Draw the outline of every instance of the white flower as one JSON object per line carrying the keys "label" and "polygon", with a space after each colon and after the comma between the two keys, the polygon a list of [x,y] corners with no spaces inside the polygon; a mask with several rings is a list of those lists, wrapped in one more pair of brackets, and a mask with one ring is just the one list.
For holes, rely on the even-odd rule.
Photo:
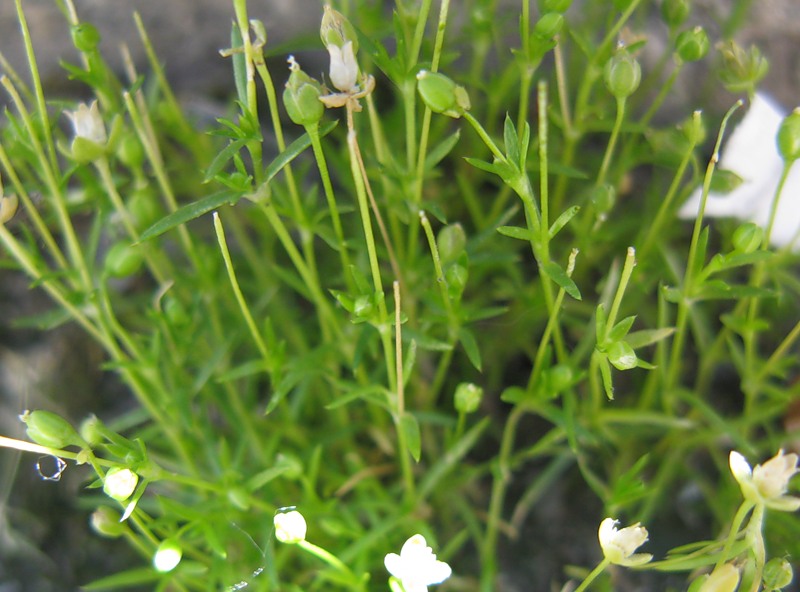
{"label": "white flower", "polygon": [[341,47],[330,43],[327,47],[330,57],[330,68],[329,73],[330,79],[335,88],[342,92],[347,93],[355,92],[357,88],[358,65],[355,58],[353,45],[352,41],[348,41]]}
{"label": "white flower", "polygon": [[172,539],[165,539],[158,547],[153,557],[153,566],[159,572],[164,573],[172,571],[180,562],[182,557],[182,549],[176,540]]}
{"label": "white flower", "polygon": [[274,515],[275,536],[281,543],[294,544],[305,540],[307,529],[307,523],[301,513],[295,510],[287,512],[280,512]]}
{"label": "white flower", "polygon": [[437,560],[431,548],[427,546],[425,539],[421,534],[416,534],[407,540],[404,544],[399,555],[392,553],[387,554],[384,561],[386,568],[402,585],[404,592],[427,592],[428,586],[441,583],[451,575],[452,571],[447,563]]}
{"label": "white flower", "polygon": [[138,482],[138,475],[129,469],[125,468],[114,467],[109,470],[104,479],[103,490],[106,495],[118,501],[122,502],[128,499],[133,493]]}
{"label": "white flower", "polygon": [[79,104],[78,109],[67,114],[72,121],[76,138],[83,138],[100,145],[106,144],[107,136],[104,124],[95,99],[89,107],[84,103]]}
{"label": "white flower", "polygon": [[636,566],[649,562],[652,558],[651,554],[644,553],[634,554],[634,551],[648,540],[648,531],[638,523],[620,530],[616,528],[618,521],[612,518],[605,518],[599,528],[598,537],[605,558],[613,564],[625,566]]}
{"label": "white flower", "polygon": [[[713,217],[731,217],[756,223],[763,228],[767,226],[774,197],[784,164],[777,148],[776,137],[786,113],[765,94],[756,93],[747,113],[726,143],[718,167],[735,172],[743,180],[739,186],[727,194],[709,193],[704,214]],[[800,190],[800,164],[795,163],[791,168],[782,193],[770,239],[774,246],[785,246],[791,242],[800,228],[800,203],[795,197]],[[696,217],[701,199],[702,188],[698,188],[679,211],[680,218],[691,219]]]}
{"label": "white flower", "polygon": [[740,572],[733,564],[725,564],[721,567],[713,571],[710,575],[706,575],[704,581],[697,592],[733,592],[736,590],[740,580]]}
{"label": "white flower", "polygon": [[745,498],[756,504],[762,504],[769,508],[784,511],[794,511],[800,508],[800,498],[786,495],[789,481],[798,471],[798,455],[793,453],[785,455],[782,449],[777,454],[762,465],[757,465],[753,470],[743,455],[735,451],[730,452],[729,462],[732,473],[739,485]]}

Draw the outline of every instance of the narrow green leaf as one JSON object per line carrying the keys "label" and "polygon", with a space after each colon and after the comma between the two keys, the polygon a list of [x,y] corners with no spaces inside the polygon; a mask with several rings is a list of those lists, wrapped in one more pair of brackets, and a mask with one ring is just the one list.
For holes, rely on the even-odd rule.
{"label": "narrow green leaf", "polygon": [[448,474],[475,445],[483,433],[490,424],[490,417],[485,417],[468,431],[452,446],[427,470],[418,490],[418,500],[424,500],[436,487],[439,482]]}
{"label": "narrow green leaf", "polygon": [[400,428],[404,433],[406,440],[406,444],[409,452],[416,462],[419,462],[421,454],[421,437],[419,425],[415,416],[405,411],[400,419]]}
{"label": "narrow green leaf", "polygon": [[597,306],[596,311],[595,317],[596,333],[596,340],[598,344],[605,338],[606,327],[607,325],[607,316],[605,311],[605,307],[602,303]]}
{"label": "narrow green leaf", "polygon": [[520,148],[516,129],[510,117],[507,112],[504,124],[504,140],[507,158],[511,163],[520,164]]}
{"label": "narrow green leaf", "polygon": [[470,361],[478,371],[482,371],[482,363],[479,348],[476,340],[472,332],[467,329],[462,327],[459,331],[459,339]]}
{"label": "narrow green leaf", "polygon": [[465,157],[465,161],[471,165],[479,169],[490,173],[499,175],[498,169],[496,165],[476,158],[469,157]]}
{"label": "narrow green leaf", "polygon": [[243,49],[243,38],[237,24],[233,22],[231,33],[231,49],[234,50],[231,56],[234,75],[234,80],[238,98],[242,105],[248,105],[247,96],[247,82],[246,61]]}
{"label": "narrow green leaf", "polygon": [[161,576],[150,567],[139,567],[122,572],[96,580],[88,584],[83,585],[81,589],[89,592],[122,589],[147,584],[158,581]]}
{"label": "narrow green leaf", "polygon": [[620,321],[613,327],[609,333],[608,338],[609,341],[618,341],[623,339],[627,335],[637,316],[633,315],[628,317],[627,317]]}
{"label": "narrow green leaf", "polygon": [[554,221],[549,230],[550,239],[553,239],[560,231],[580,210],[580,206],[572,206],[566,210]]}
{"label": "narrow green leaf", "polygon": [[450,153],[457,143],[460,137],[460,129],[446,138],[430,151],[427,156],[425,162],[425,170],[431,170],[443,159]]}
{"label": "narrow green leaf", "polygon": [[581,300],[581,294],[576,284],[567,274],[565,270],[560,267],[557,263],[550,261],[541,268],[543,272],[568,294],[573,298],[577,300]]}
{"label": "narrow green leaf", "polygon": [[526,241],[529,241],[531,237],[530,231],[527,228],[514,226],[502,226],[497,228],[497,232],[503,235],[508,237]]}
{"label": "narrow green leaf", "polygon": [[600,354],[596,354],[601,356],[600,358],[599,365],[604,389],[608,399],[613,401],[614,397],[614,391],[610,363],[606,355]]}
{"label": "narrow green leaf", "polygon": [[[311,140],[308,134],[304,134],[294,141],[268,165],[264,172],[264,183],[267,183],[278,174],[282,168],[288,164],[311,145]],[[320,127],[319,132],[320,138],[324,137],[332,131],[339,123],[333,120]]]}
{"label": "narrow green leaf", "polygon": [[631,333],[624,337],[625,341],[633,348],[636,349],[650,345],[662,340],[672,335],[675,331],[675,327],[670,327],[666,328],[649,330],[642,330]]}
{"label": "narrow green leaf", "polygon": [[140,237],[140,242],[152,239],[176,227],[186,223],[214,210],[227,203],[234,206],[242,196],[225,189],[212,194],[192,203],[186,205],[158,221],[143,232]]}
{"label": "narrow green leaf", "polygon": [[217,154],[217,155],[210,164],[206,172],[203,182],[206,183],[215,177],[223,168],[232,157],[246,144],[246,140],[242,139],[232,141],[232,142]]}

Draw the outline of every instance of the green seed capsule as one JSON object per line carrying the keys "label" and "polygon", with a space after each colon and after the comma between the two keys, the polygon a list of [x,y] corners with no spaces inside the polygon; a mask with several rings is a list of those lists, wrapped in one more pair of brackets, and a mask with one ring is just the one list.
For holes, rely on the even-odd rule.
{"label": "green seed capsule", "polygon": [[460,413],[468,414],[477,411],[483,397],[483,389],[479,386],[472,383],[460,383],[455,390],[454,403],[456,410]]}
{"label": "green seed capsule", "polygon": [[133,247],[125,242],[118,242],[111,247],[106,256],[105,263],[105,270],[109,276],[117,278],[127,277],[137,272],[141,267],[143,260],[141,250]]}
{"label": "green seed capsule", "polygon": [[27,411],[19,417],[26,425],[26,431],[29,438],[34,442],[46,447],[60,449],[70,446],[83,446],[84,442],[70,423],[60,416],[52,412],[44,410],[36,410],[32,412]]}
{"label": "green seed capsule", "polygon": [[791,563],[784,558],[773,558],[764,565],[763,575],[763,579],[765,590],[779,590],[789,585],[793,579],[793,571]]}
{"label": "green seed capsule", "polygon": [[664,0],[661,5],[661,12],[664,22],[672,29],[676,28],[684,23],[688,17],[690,10],[690,4],[689,0]]}
{"label": "green seed capsule", "polygon": [[684,31],[677,36],[676,43],[676,52],[681,59],[685,62],[691,62],[700,60],[707,55],[710,47],[710,43],[707,35],[704,29],[698,26],[690,30]]}
{"label": "green seed capsule", "polygon": [[563,13],[567,11],[572,4],[572,0],[544,0],[543,10],[546,12],[558,12]]}
{"label": "green seed capsule", "polygon": [[563,28],[564,18],[562,14],[558,12],[551,12],[545,14],[538,20],[534,26],[533,32],[534,38],[542,40],[549,40],[556,36],[561,30]]}
{"label": "green seed capsule", "polygon": [[353,52],[357,54],[358,46],[358,38],[354,28],[347,18],[339,12],[335,10],[328,5],[325,5],[320,30],[321,39],[326,48],[330,45],[334,45],[338,47],[342,47],[348,42],[352,42]]}
{"label": "green seed capsule", "polygon": [[458,85],[451,79],[444,75],[423,70],[417,74],[418,90],[423,101],[433,112],[443,114],[455,118],[461,117],[471,106],[468,94],[464,87]]}
{"label": "green seed capsule", "polygon": [[761,245],[763,241],[764,233],[761,227],[751,222],[740,225],[735,231],[732,238],[734,249],[739,252],[746,253],[751,253],[757,250]]}
{"label": "green seed capsule", "polygon": [[609,91],[618,99],[622,99],[626,98],[635,92],[639,85],[641,80],[641,68],[637,60],[632,56],[623,48],[613,55],[606,64],[604,70],[604,80]]}
{"label": "green seed capsule", "polygon": [[325,109],[323,103],[318,99],[323,95],[321,85],[302,71],[291,56],[289,60],[291,72],[283,94],[284,105],[289,116],[295,124],[305,126],[316,124],[323,116]]}
{"label": "green seed capsule", "polygon": [[790,163],[800,158],[800,106],[784,119],[780,126],[777,138],[778,149],[781,156],[785,162]]}

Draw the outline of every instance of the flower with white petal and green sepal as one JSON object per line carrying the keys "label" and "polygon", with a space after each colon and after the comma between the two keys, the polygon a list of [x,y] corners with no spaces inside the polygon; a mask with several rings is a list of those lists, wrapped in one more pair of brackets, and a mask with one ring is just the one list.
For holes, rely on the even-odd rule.
{"label": "flower with white petal and green sepal", "polygon": [[800,498],[786,495],[790,479],[798,472],[798,455],[793,453],[786,455],[782,449],[777,454],[763,464],[756,465],[752,470],[744,456],[735,451],[730,452],[729,463],[733,476],[739,484],[744,497],[755,504],[763,505],[769,508],[781,511],[792,512],[800,508]]}

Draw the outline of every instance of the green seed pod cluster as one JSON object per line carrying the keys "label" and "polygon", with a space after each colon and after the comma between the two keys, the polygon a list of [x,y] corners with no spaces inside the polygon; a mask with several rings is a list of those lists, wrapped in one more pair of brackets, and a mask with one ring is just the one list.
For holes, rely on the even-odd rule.
{"label": "green seed pod cluster", "polygon": [[77,446],[82,447],[86,444],[69,422],[60,416],[52,412],[44,410],[36,410],[31,412],[27,411],[19,417],[26,425],[26,431],[28,436],[33,442],[50,448],[61,449],[70,446]]}
{"label": "green seed pod cluster", "polygon": [[458,85],[451,79],[444,75],[423,70],[417,74],[418,90],[423,101],[433,112],[443,114],[453,118],[459,118],[470,109],[471,105],[466,89]]}
{"label": "green seed pod cluster", "polygon": [[316,124],[322,119],[325,108],[323,104],[319,99],[323,94],[322,88],[318,81],[314,80],[303,71],[291,56],[289,60],[291,73],[285,87],[283,98],[284,105],[291,120],[298,125],[307,126]]}
{"label": "green seed pod cluster", "polygon": [[618,99],[625,99],[636,91],[641,81],[641,68],[637,60],[624,48],[620,48],[608,61],[604,68],[604,80],[607,87],[612,94]]}
{"label": "green seed pod cluster", "polygon": [[699,61],[707,55],[710,47],[710,42],[705,30],[698,26],[679,34],[676,40],[676,54],[685,62],[690,62]]}
{"label": "green seed pod cluster", "polygon": [[777,139],[778,150],[785,162],[791,163],[800,158],[800,107],[798,107],[783,120],[779,128]]}
{"label": "green seed pod cluster", "polygon": [[733,41],[719,43],[717,47],[722,57],[723,66],[719,73],[720,80],[729,91],[735,93],[747,92],[753,93],[758,84],[767,73],[769,66],[768,61],[762,55],[756,46],[751,46],[749,50],[745,50]]}

